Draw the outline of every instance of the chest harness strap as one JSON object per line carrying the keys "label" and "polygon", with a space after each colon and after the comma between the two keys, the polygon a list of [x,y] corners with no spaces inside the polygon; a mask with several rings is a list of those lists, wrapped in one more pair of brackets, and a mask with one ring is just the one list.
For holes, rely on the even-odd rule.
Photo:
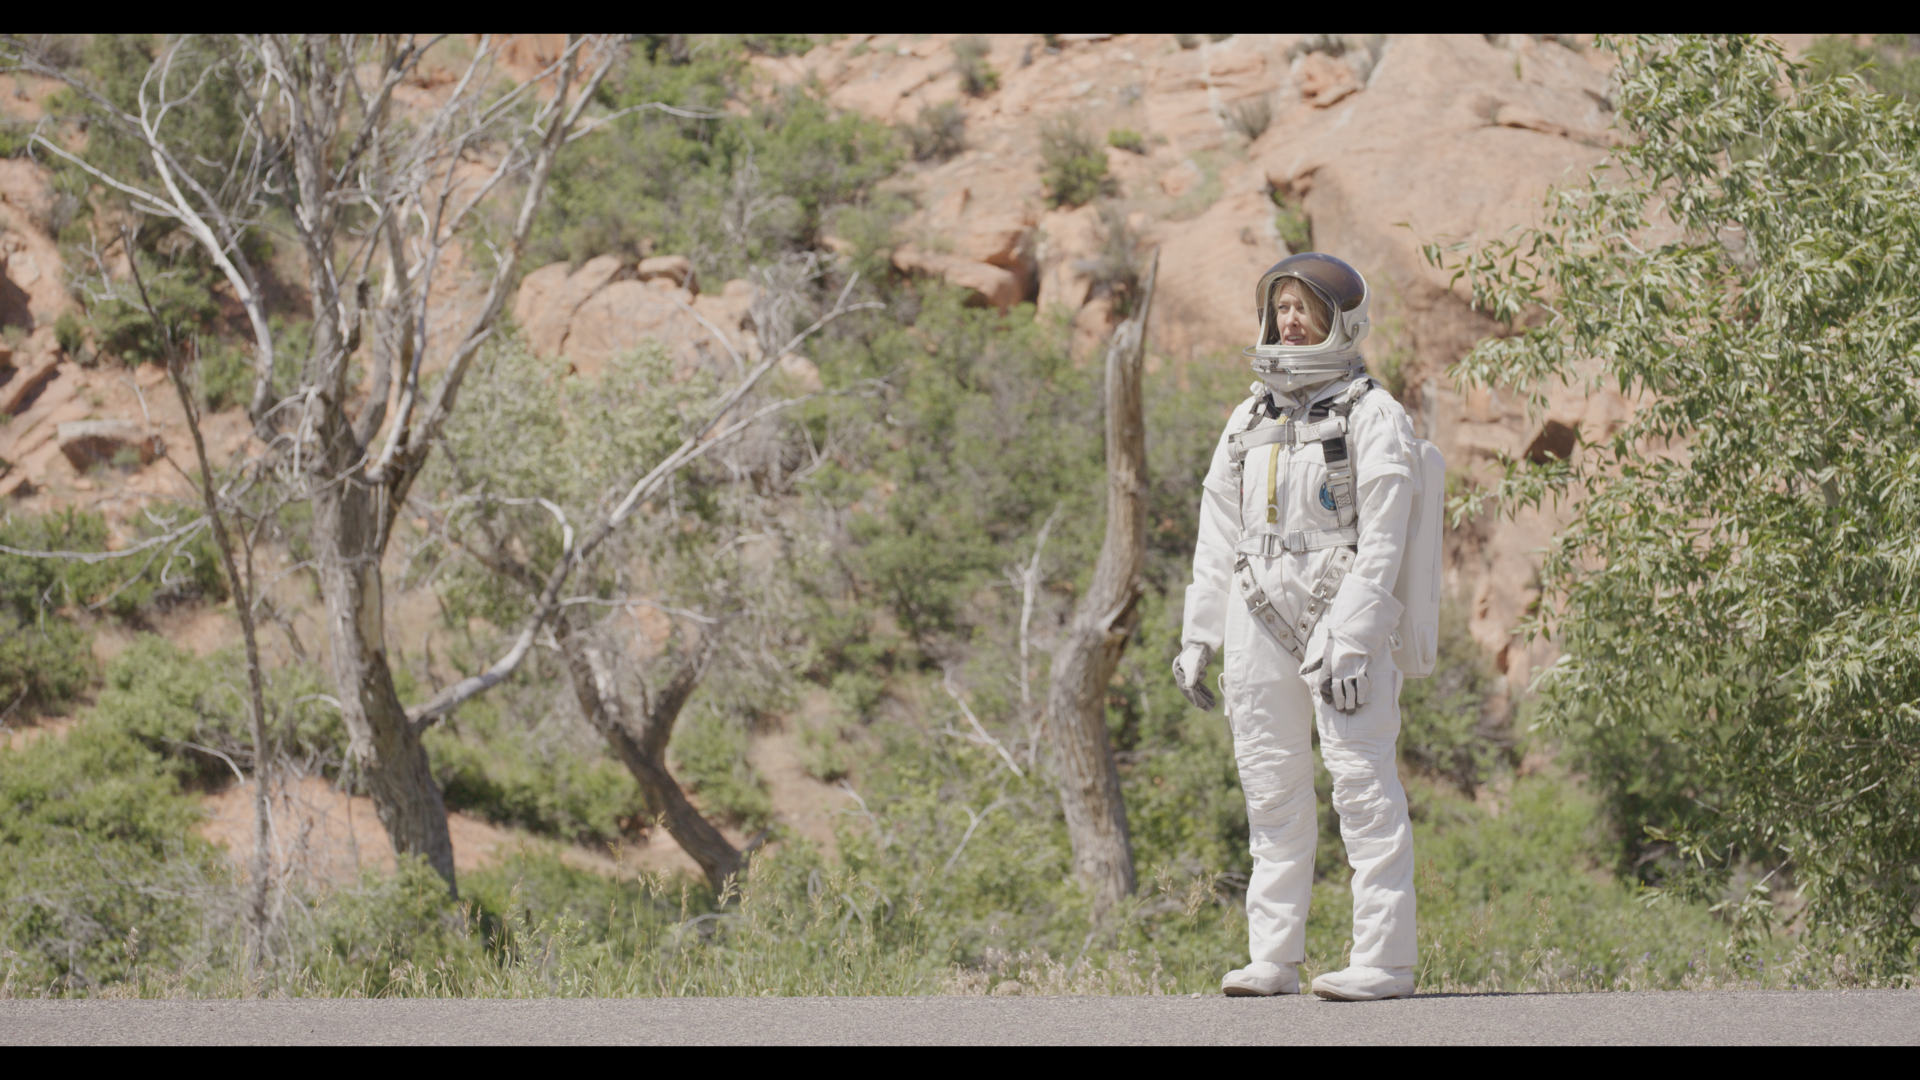
{"label": "chest harness strap", "polygon": [[[1310,405],[1305,423],[1290,423],[1268,393],[1255,383],[1256,398],[1245,427],[1229,437],[1230,471],[1241,486],[1242,539],[1235,547],[1234,579],[1252,613],[1296,660],[1303,660],[1306,643],[1356,559],[1358,536],[1352,462],[1345,439],[1352,407],[1374,384],[1362,376],[1339,395]],[[1312,442],[1320,442],[1326,464],[1328,493],[1333,499],[1339,527],[1331,530],[1266,531],[1246,536],[1244,518],[1244,462],[1251,447],[1273,444],[1294,448]],[[1334,549],[1300,612],[1290,619],[1282,615],[1258,583],[1250,567],[1250,555],[1272,558],[1282,553],[1303,553],[1330,548]],[[1266,417],[1280,422],[1262,429],[1257,426]]]}

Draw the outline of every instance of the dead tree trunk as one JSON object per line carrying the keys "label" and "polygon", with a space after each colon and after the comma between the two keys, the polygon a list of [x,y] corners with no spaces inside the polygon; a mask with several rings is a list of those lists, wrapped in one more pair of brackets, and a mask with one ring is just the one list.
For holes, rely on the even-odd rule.
{"label": "dead tree trunk", "polygon": [[1089,589],[1077,604],[1067,633],[1055,651],[1048,700],[1048,718],[1061,801],[1071,841],[1076,874],[1095,891],[1095,914],[1110,912],[1136,885],[1126,811],[1106,726],[1105,704],[1109,683],[1137,622],[1145,558],[1148,485],[1142,390],[1144,328],[1150,311],[1158,253],[1148,269],[1138,310],[1115,331],[1106,360],[1106,454],[1109,490],[1106,535]]}
{"label": "dead tree trunk", "polygon": [[[420,727],[411,724],[393,682],[384,642],[383,577],[380,566],[385,531],[376,516],[385,506],[385,493],[351,476],[344,482],[319,488],[314,495],[312,539],[316,571],[325,605],[331,664],[344,721],[356,744],[352,759],[397,854],[420,854],[451,886],[455,879],[454,858],[443,797],[432,777]],[[341,472],[350,468],[353,459],[343,452]]]}
{"label": "dead tree trunk", "polygon": [[[351,290],[335,256],[344,169],[329,167],[349,114],[342,107],[355,71],[332,66],[323,42],[264,39],[260,55],[293,92],[290,162],[305,215],[298,231],[306,245],[314,315],[313,348],[301,380],[309,390],[303,412],[310,450],[305,462],[313,506],[313,560],[326,609],[331,661],[343,718],[352,738],[351,757],[398,855],[419,854],[455,889],[455,867],[443,796],[433,779],[422,737],[430,723],[411,719],[394,686],[385,646],[382,563],[395,515],[457,401],[461,381],[495,322],[541,201],[555,155],[614,59],[610,45],[580,93],[571,92],[585,43],[575,36],[552,73],[554,92],[479,192],[456,192],[451,163],[475,143],[484,127],[460,112],[461,92],[435,115],[420,138],[411,172],[394,172],[374,194],[388,205],[380,221],[414,212],[429,224],[415,242],[425,253],[422,270],[402,276],[406,254],[390,250],[389,306],[411,309],[414,328],[399,345],[409,363],[399,409],[376,461],[375,441],[385,414],[385,392],[356,419],[349,415],[348,361],[357,348],[371,292],[366,258]],[[487,295],[459,338],[431,396],[423,404],[419,375],[427,340],[432,267],[485,193],[517,164],[526,166],[529,178],[513,233],[498,257]],[[378,152],[385,109],[370,110],[355,147]],[[459,88],[477,87],[484,48],[476,54]],[[399,237],[387,229],[368,238],[368,246]]]}
{"label": "dead tree trunk", "polygon": [[705,668],[705,655],[689,657],[678,666],[665,684],[649,695],[642,686],[641,710],[637,716],[630,710],[618,686],[611,658],[584,634],[572,629],[565,616],[554,621],[577,699],[583,712],[613,747],[638,784],[651,817],[664,823],[675,840],[701,867],[717,897],[725,892],[730,878],[738,884],[743,856],[692,804],[665,765],[665,754],[677,717],[698,684]]}
{"label": "dead tree trunk", "polygon": [[[241,35],[207,50],[197,36],[167,38],[138,89],[138,109],[122,109],[77,72],[55,67],[0,38],[0,64],[64,82],[144,150],[145,160],[115,176],[39,133],[33,141],[125,197],[136,211],[174,222],[206,253],[247,313],[256,339],[255,431],[273,459],[269,473],[313,498],[313,544],[343,716],[352,738],[351,752],[398,854],[423,854],[453,888],[454,872],[442,798],[431,776],[420,737],[436,715],[410,718],[395,693],[386,655],[380,566],[394,515],[432,452],[481,345],[491,337],[557,158],[622,49],[616,38],[570,35],[563,55],[532,79],[510,86],[496,81],[497,40],[484,35],[446,99],[399,124],[388,104],[434,42],[397,35]],[[429,394],[420,382],[430,334],[434,270],[501,184],[524,174],[526,185],[512,232],[495,252],[492,279],[478,310],[466,320]],[[276,387],[273,342],[264,298],[246,254],[264,206],[282,205],[305,257],[314,335],[296,387]],[[378,326],[408,328],[382,346],[372,399],[356,410],[348,375],[373,295],[372,262],[380,245],[387,249]],[[241,113],[232,144],[209,158],[178,141],[194,114],[181,106],[202,94],[230,94]],[[395,417],[387,419],[386,397],[401,362],[406,364]],[[468,171],[485,148],[496,160],[487,170]]]}

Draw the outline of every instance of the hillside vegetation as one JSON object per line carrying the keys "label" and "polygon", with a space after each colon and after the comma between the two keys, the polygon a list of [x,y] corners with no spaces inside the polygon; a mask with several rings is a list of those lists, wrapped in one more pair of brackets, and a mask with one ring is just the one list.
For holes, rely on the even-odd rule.
{"label": "hillside vegetation", "polygon": [[[373,794],[331,659],[323,543],[284,433],[251,409],[258,342],[226,276],[184,230],[97,180],[149,168],[110,116],[173,44],[207,86],[246,70],[223,40],[106,35],[5,40],[7,48],[99,95],[33,82],[50,154],[9,118],[0,149],[49,193],[31,239],[59,247],[68,281],[59,316],[9,324],[21,371],[58,371],[13,423],[71,423],[114,401],[165,436],[165,452],[31,450],[74,476],[16,490],[0,538],[0,996],[1206,993],[1245,956],[1246,818],[1224,719],[1192,709],[1168,678],[1194,540],[1196,489],[1246,374],[1234,352],[1150,351],[1146,393],[1151,516],[1141,617],[1105,701],[1141,886],[1119,912],[1099,914],[1074,871],[1042,723],[1051,649],[1090,578],[1105,526],[1102,335],[1131,311],[1149,252],[1137,192],[1108,174],[1153,151],[1155,131],[1049,124],[1029,155],[1033,199],[1100,225],[1096,249],[1072,263],[1012,245],[1006,297],[973,286],[916,180],[965,154],[968,108],[1021,89],[999,39],[899,40],[900,57],[938,53],[958,104],[889,124],[779,73],[815,48],[858,61],[867,45],[778,36],[641,37],[620,43],[524,239],[528,286],[475,351],[460,398],[393,512],[374,602],[396,697],[415,711],[496,662],[524,625],[541,630],[503,681],[417,729],[445,808],[514,839],[457,872],[366,835],[344,844],[297,807],[303,782],[365,807]],[[1565,181],[1538,246],[1425,241],[1504,331],[1445,376],[1400,349],[1387,303],[1379,375],[1420,416],[1424,379],[1503,392],[1578,384],[1597,356],[1645,426],[1580,429],[1558,453],[1461,453],[1449,564],[1479,558],[1507,514],[1549,505],[1569,522],[1534,586],[1533,626],[1564,653],[1535,690],[1520,680],[1528,639],[1487,648],[1470,591],[1448,599],[1435,676],[1406,685],[1400,755],[1416,833],[1423,991],[1535,991],[1909,985],[1915,964],[1913,492],[1916,352],[1900,258],[1917,233],[1905,42],[1825,43],[1801,69],[1763,40],[1615,42],[1619,146],[1591,188]],[[263,196],[243,234],[270,315],[272,399],[293,410],[326,343],[288,195]],[[264,650],[261,733],[254,730],[234,589],[208,528],[186,412],[163,373],[184,371],[232,521],[250,530],[245,589]],[[419,309],[450,325],[474,313],[529,179],[512,175],[462,231]],[[1328,775],[1317,771],[1320,837],[1305,976],[1344,966],[1351,900]],[[1687,395],[1725,357],[1767,395],[1852,357],[1884,392],[1799,413],[1761,393],[1741,403]],[[750,417],[650,490],[543,616],[541,584],[648,471],[700,437],[707,416]],[[665,717],[664,770],[741,867],[719,875],[697,859],[622,733]],[[275,794],[264,917],[235,831],[209,828],[208,807],[261,781]],[[399,332],[373,315],[341,382],[356,407],[405,385]],[[227,97],[195,102],[188,172],[216,185],[245,132]],[[428,116],[483,42],[438,40],[394,99],[401,116]],[[1314,34],[1294,54],[1297,83],[1328,65],[1372,71],[1384,43]],[[556,52],[536,40],[503,50],[489,95],[551,77]],[[1845,414],[1775,472],[1752,472],[1771,415],[1806,432]],[[388,226],[374,213],[348,218],[339,243],[376,297],[397,270],[353,245]],[[1277,246],[1311,244],[1302,191],[1268,190]],[[1847,549],[1766,529],[1813,510]],[[1060,265],[1086,277],[1080,308],[1041,304]],[[1268,123],[1244,104],[1222,121],[1243,156]],[[443,384],[454,348],[422,346],[421,397]],[[1098,42],[1110,51],[1213,49],[1203,37]],[[1039,34],[1027,60],[1094,46]],[[1689,547],[1672,538],[1718,513],[1725,526]],[[1703,346],[1675,326],[1748,327]],[[783,357],[777,349],[831,310],[842,312]],[[1646,446],[1692,442],[1696,458],[1649,457]],[[1865,143],[1899,151],[1808,165]],[[1794,92],[1759,132],[1778,78]],[[1715,205],[1640,214],[1660,197]],[[1820,288],[1845,302],[1790,306]]]}

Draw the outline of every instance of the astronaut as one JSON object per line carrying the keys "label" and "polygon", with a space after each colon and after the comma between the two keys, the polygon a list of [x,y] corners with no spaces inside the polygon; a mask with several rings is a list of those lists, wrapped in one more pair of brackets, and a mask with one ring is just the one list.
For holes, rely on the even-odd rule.
{"label": "astronaut", "polygon": [[1247,894],[1251,963],[1224,976],[1222,989],[1228,995],[1298,994],[1317,830],[1310,737],[1316,724],[1352,873],[1353,941],[1349,968],[1315,978],[1311,990],[1329,1000],[1370,1000],[1411,995],[1416,949],[1413,849],[1406,797],[1395,767],[1402,676],[1393,658],[1402,606],[1392,593],[1407,544],[1414,493],[1413,433],[1403,408],[1368,378],[1359,347],[1368,330],[1369,287],[1351,265],[1322,253],[1290,256],[1267,271],[1255,290],[1261,326],[1257,345],[1247,350],[1260,381],[1229,420],[1204,481],[1192,583],[1186,593],[1181,652],[1174,663],[1174,679],[1188,699],[1204,710],[1215,704],[1204,674],[1214,654],[1223,653],[1222,688],[1248,815],[1253,866]]}

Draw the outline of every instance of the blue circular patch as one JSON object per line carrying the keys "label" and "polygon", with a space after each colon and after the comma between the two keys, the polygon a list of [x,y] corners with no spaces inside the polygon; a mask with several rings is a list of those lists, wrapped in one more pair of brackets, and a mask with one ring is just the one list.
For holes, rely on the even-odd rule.
{"label": "blue circular patch", "polygon": [[1337,510],[1336,503],[1327,483],[1323,483],[1319,490],[1319,500],[1322,506],[1327,510],[1331,512]]}

